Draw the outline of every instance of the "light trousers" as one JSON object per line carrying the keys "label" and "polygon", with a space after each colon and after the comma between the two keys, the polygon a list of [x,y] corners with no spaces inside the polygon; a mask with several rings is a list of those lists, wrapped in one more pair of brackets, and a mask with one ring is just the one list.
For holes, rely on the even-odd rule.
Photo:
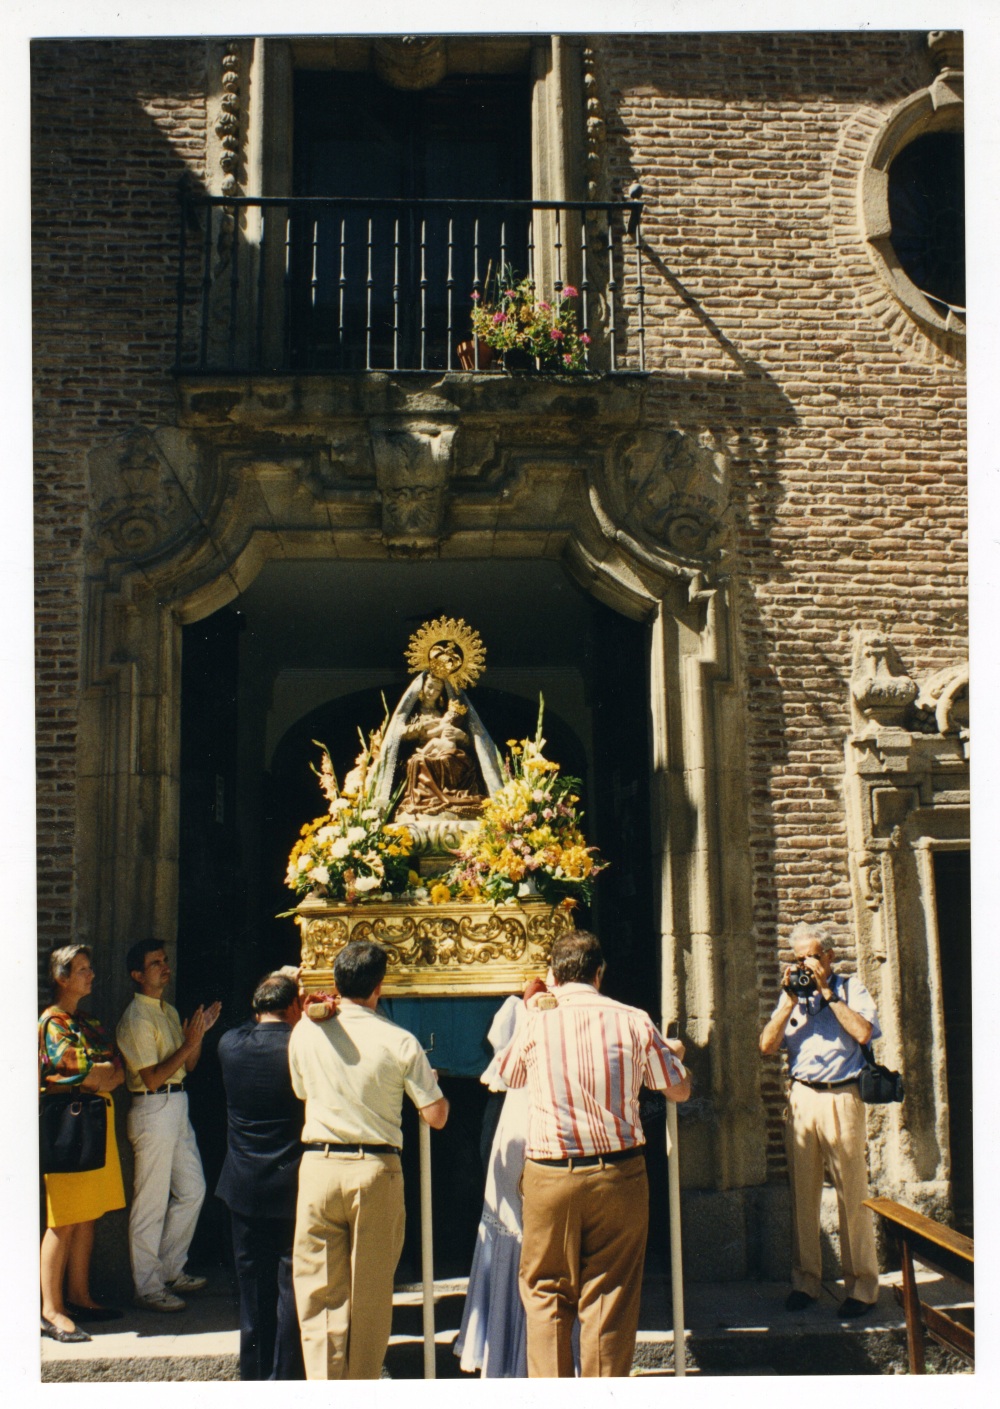
{"label": "light trousers", "polygon": [[519,1281],[526,1314],[528,1377],[571,1377],[575,1374],[572,1341],[574,1322],[579,1317],[580,1375],[586,1377],[630,1375],[638,1327],[644,1256],[648,1229],[648,1182],[642,1153],[625,1161],[574,1168],[553,1166],[527,1160],[523,1177],[523,1239]]}
{"label": "light trousers", "polygon": [[190,1119],[186,1092],[131,1097],[126,1130],[134,1151],[134,1177],[133,1198],[129,1216],[129,1244],[135,1295],[146,1296],[160,1291],[183,1272],[206,1189],[202,1165]]}
{"label": "light trousers", "polygon": [[822,1259],[820,1241],[820,1218],[824,1168],[828,1168],[837,1196],[840,1232],[841,1260],[846,1295],[868,1304],[877,1301],[879,1288],[877,1255],[871,1216],[862,1201],[868,1197],[865,1107],[855,1083],[836,1091],[820,1091],[792,1081],[786,1116],[785,1138],[791,1190],[793,1249],[792,1287],[816,1298],[821,1290]]}
{"label": "light trousers", "polygon": [[307,1380],[380,1378],[391,1329],[394,1274],[402,1250],[405,1224],[402,1169],[398,1155],[307,1150],[300,1164],[293,1262],[293,1280]]}

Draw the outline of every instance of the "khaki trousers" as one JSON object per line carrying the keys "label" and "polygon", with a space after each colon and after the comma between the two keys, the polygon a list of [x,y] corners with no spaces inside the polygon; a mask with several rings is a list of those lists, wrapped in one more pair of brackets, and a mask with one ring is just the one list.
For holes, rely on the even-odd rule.
{"label": "khaki trousers", "polygon": [[293,1283],[307,1379],[379,1379],[391,1330],[393,1281],[404,1237],[403,1178],[399,1156],[306,1150],[300,1166],[293,1259]]}
{"label": "khaki trousers", "polygon": [[878,1265],[871,1216],[862,1201],[868,1197],[865,1106],[855,1084],[838,1091],[817,1091],[793,1080],[787,1106],[785,1136],[791,1188],[793,1248],[792,1286],[815,1298],[821,1291],[820,1215],[824,1167],[828,1169],[837,1194],[842,1266],[846,1295],[870,1304],[878,1298]]}
{"label": "khaki trousers", "polygon": [[575,1319],[579,1316],[581,1375],[586,1377],[630,1375],[638,1326],[644,1255],[648,1228],[648,1188],[644,1156],[640,1154],[626,1161],[574,1168],[526,1161],[523,1178],[523,1237],[519,1282],[526,1313],[528,1377],[573,1377],[574,1369],[571,1340]]}

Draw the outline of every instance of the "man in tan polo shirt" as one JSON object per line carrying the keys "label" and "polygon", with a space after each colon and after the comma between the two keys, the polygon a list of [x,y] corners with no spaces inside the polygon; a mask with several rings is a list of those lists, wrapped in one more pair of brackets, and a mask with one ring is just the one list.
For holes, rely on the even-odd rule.
{"label": "man in tan polo shirt", "polygon": [[293,1280],[307,1379],[379,1379],[391,1329],[393,1281],[404,1238],[403,1176],[400,1164],[402,1101],[408,1095],[427,1124],[440,1130],[450,1110],[420,1045],[412,1035],[375,1012],[386,967],[385,950],[371,941],[351,941],[334,962],[334,976],[341,1001],[338,1014],[322,1022],[302,1021],[294,1027],[288,1046],[293,1090],[305,1101],[304,1152],[300,1165],[293,1263]]}

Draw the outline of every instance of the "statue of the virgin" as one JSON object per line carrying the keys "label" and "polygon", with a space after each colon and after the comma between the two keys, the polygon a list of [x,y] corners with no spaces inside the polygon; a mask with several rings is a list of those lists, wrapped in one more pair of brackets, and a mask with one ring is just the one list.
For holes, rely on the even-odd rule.
{"label": "statue of the virgin", "polygon": [[474,684],[484,667],[485,651],[477,633],[460,620],[441,618],[423,625],[410,640],[407,658],[415,677],[403,695],[388,724],[376,764],[372,803],[385,806],[401,783],[405,787],[395,816],[400,820],[425,818],[474,819],[480,813],[483,801],[503,784],[501,757],[464,689]]}

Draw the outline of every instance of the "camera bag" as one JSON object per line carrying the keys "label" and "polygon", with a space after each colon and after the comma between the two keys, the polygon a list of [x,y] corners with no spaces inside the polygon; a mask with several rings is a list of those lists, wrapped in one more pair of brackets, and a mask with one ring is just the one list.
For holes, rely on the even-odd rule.
{"label": "camera bag", "polygon": [[861,1048],[866,1064],[859,1077],[859,1090],[862,1101],[867,1104],[888,1104],[902,1101],[904,1097],[904,1084],[900,1074],[876,1062],[870,1045],[866,1045]]}

